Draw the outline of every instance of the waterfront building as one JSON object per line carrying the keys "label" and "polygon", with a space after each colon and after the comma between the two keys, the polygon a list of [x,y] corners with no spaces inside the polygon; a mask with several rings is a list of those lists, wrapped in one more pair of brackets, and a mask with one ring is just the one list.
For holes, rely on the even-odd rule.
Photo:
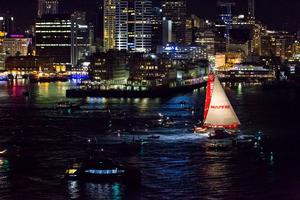
{"label": "waterfront building", "polygon": [[5,52],[6,56],[26,56],[31,53],[29,51],[29,50],[32,44],[32,38],[27,38],[23,35],[9,35],[8,37],[4,38],[3,43],[3,51]]}
{"label": "waterfront building", "polygon": [[172,58],[172,59],[179,60],[190,60],[192,61],[204,59],[208,59],[207,45],[199,45],[195,46],[191,45],[181,45],[171,44],[173,43],[162,46],[159,46],[157,50],[157,54],[166,54]]}
{"label": "waterfront building", "polygon": [[101,84],[105,86],[106,87],[111,87],[116,88],[121,87],[126,84],[129,76],[129,71],[127,68],[128,58],[128,54],[126,51],[110,50],[109,51],[100,53],[93,54],[91,58],[91,67],[90,74],[91,80],[100,85]]}
{"label": "waterfront building", "polygon": [[225,69],[219,69],[218,72],[218,76],[222,79],[226,79],[243,81],[247,81],[251,80],[255,81],[260,80],[274,80],[275,78],[275,74],[273,70],[272,69],[268,69],[263,66],[259,65],[243,64],[238,64],[233,66],[229,69],[223,70]]}
{"label": "waterfront building", "polygon": [[214,69],[218,70],[219,69],[223,68],[226,64],[226,55],[223,53],[216,53],[215,58],[215,64]]}
{"label": "waterfront building", "polygon": [[41,15],[50,15],[48,14],[52,15],[59,14],[59,1],[57,0],[38,0],[38,16],[39,18],[43,16]]}
{"label": "waterfront building", "polygon": [[129,61],[130,71],[130,75],[127,83],[133,87],[146,87],[159,86],[163,84],[167,81],[167,70],[160,57],[153,54],[134,53],[130,55]]}
{"label": "waterfront building", "polygon": [[186,21],[187,15],[186,0],[164,0],[162,10],[163,8],[163,14],[165,18],[165,20],[171,20],[172,22],[172,29],[173,37],[172,41],[177,43],[184,44],[185,44],[186,28]]}
{"label": "waterfront building", "polygon": [[12,75],[15,78],[21,78],[25,76],[39,77],[40,76],[44,73],[49,74],[55,73],[56,71],[54,64],[53,66],[54,61],[53,58],[49,57],[45,57],[27,56],[17,56],[13,57],[8,57],[5,62],[5,68],[8,74]]}
{"label": "waterfront building", "polygon": [[6,54],[4,50],[3,45],[0,45],[0,71],[4,71],[5,70],[5,66]]}
{"label": "waterfront building", "polygon": [[215,70],[228,70],[232,68],[234,66],[243,62],[245,58],[244,58],[242,53],[240,52],[227,52],[223,53],[217,53],[215,57]]}

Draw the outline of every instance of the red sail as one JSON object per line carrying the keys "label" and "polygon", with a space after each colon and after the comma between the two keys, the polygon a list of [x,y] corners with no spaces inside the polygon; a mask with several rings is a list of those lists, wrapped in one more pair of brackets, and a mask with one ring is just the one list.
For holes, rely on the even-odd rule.
{"label": "red sail", "polygon": [[215,75],[212,73],[211,72],[208,76],[207,86],[206,93],[205,105],[204,112],[204,120],[202,121],[205,121],[208,113],[211,101],[211,98],[213,93],[214,85]]}

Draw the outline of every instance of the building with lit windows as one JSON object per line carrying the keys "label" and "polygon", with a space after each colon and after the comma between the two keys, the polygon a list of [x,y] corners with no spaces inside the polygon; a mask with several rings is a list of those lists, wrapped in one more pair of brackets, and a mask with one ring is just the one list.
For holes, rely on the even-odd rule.
{"label": "building with lit windows", "polygon": [[208,57],[214,57],[216,52],[216,46],[215,48],[216,40],[216,36],[214,32],[210,30],[202,30],[197,33],[195,40],[195,44],[199,45],[203,45],[207,46],[207,51]]}
{"label": "building with lit windows", "polygon": [[157,54],[165,54],[169,55],[172,59],[185,60],[191,60],[191,61],[204,59],[208,59],[207,46],[205,45],[191,46],[193,45],[180,45],[172,44],[168,44],[164,46],[159,46],[159,48],[157,50]]}
{"label": "building with lit windows", "polygon": [[275,56],[280,57],[283,59],[288,59],[292,57],[293,57],[293,45],[296,39],[295,35],[291,34],[287,32],[267,31],[263,38],[263,52],[267,53],[266,54],[265,56]]}
{"label": "building with lit windows", "polygon": [[152,0],[116,0],[116,21],[115,32],[116,30],[115,37],[115,48],[118,50],[125,50],[139,52],[146,52],[151,50],[152,45],[151,41],[152,33]]}
{"label": "building with lit windows", "polygon": [[129,76],[129,72],[127,69],[127,61],[128,55],[126,51],[110,50],[106,52],[97,53],[91,56],[91,63],[90,74],[91,80],[97,83],[107,85],[105,86],[117,87],[126,84]]}
{"label": "building with lit windows", "polygon": [[135,20],[134,32],[135,36],[134,41],[134,47],[135,51],[140,52],[147,52],[151,50],[152,44],[152,15],[153,11],[152,4],[152,0],[135,0],[135,5],[134,3],[135,11],[135,17],[134,22]]}
{"label": "building with lit windows", "polygon": [[38,0],[38,16],[39,18],[43,16],[41,15],[50,15],[48,14],[52,15],[60,13],[59,12],[59,4],[58,0]]}
{"label": "building with lit windows", "polygon": [[92,41],[91,38],[92,31],[90,25],[86,23],[85,12],[76,12],[71,15],[67,14],[59,15],[44,15],[38,19],[35,26],[36,42],[35,44],[36,48],[36,54],[39,56],[49,56],[54,57],[55,63],[62,65],[69,65],[76,66],[80,60],[84,61],[86,56],[87,58],[90,54],[90,49]]}
{"label": "building with lit windows", "polygon": [[248,0],[248,15],[249,19],[255,19],[255,0]]}
{"label": "building with lit windows", "polygon": [[13,57],[8,57],[5,62],[5,68],[8,74],[9,74],[15,78],[21,78],[25,76],[39,77],[42,73],[46,73],[48,74],[55,73],[55,68],[53,64],[53,58],[49,57],[45,57],[27,56],[17,56]]}
{"label": "building with lit windows", "polygon": [[132,18],[134,14],[132,8],[129,8],[129,2],[126,0],[117,0],[116,5],[116,11],[115,16],[116,14],[116,20],[115,31],[116,31],[115,35],[116,49],[121,50],[128,50],[130,47],[131,49],[129,35],[130,34],[132,38],[133,30],[130,30],[130,33],[128,29],[132,29],[132,27],[133,21],[129,21],[129,18]]}
{"label": "building with lit windows", "polygon": [[185,35],[186,40],[186,44],[190,44],[188,45],[194,44],[194,43],[196,39],[196,34],[199,30],[202,25],[203,27],[204,22],[205,21],[201,19],[195,15],[191,15],[191,16],[187,18],[186,23],[186,37]]}
{"label": "building with lit windows", "polygon": [[6,34],[4,35],[13,34],[15,31],[15,20],[13,16],[8,13],[4,13],[6,14],[0,14],[0,32]]}
{"label": "building with lit windows", "polygon": [[104,20],[103,24],[104,28],[103,32],[103,44],[104,50],[114,49],[115,47],[115,42],[116,18],[116,0],[104,0],[103,9],[103,20]]}
{"label": "building with lit windows", "polygon": [[23,35],[11,35],[3,39],[3,51],[5,52],[6,56],[26,56],[30,53],[29,50],[32,44],[32,40],[31,38],[27,38]]}
{"label": "building with lit windows", "polygon": [[152,48],[155,52],[157,46],[160,45],[162,45],[163,41],[163,20],[162,9],[158,7],[154,7],[153,9],[152,22]]}
{"label": "building with lit windows", "polygon": [[62,15],[44,15],[36,21],[35,27],[36,43],[35,41],[36,51],[36,56],[49,56],[54,57],[54,62],[67,65],[71,65],[71,53],[72,37],[72,20],[71,15],[67,14]]}
{"label": "building with lit windows", "polygon": [[170,20],[172,21],[173,37],[173,41],[179,43],[184,44],[185,42],[186,21],[187,15],[186,4],[186,0],[164,0],[163,3],[163,13],[166,20]]}
{"label": "building with lit windows", "polygon": [[93,32],[93,28],[92,24],[87,23],[86,17],[86,13],[84,12],[74,12],[71,17],[72,24],[71,29],[72,27],[71,42],[71,62],[74,67],[78,64],[78,61],[85,61],[87,57],[91,55],[91,47],[93,43],[93,36],[94,38]]}

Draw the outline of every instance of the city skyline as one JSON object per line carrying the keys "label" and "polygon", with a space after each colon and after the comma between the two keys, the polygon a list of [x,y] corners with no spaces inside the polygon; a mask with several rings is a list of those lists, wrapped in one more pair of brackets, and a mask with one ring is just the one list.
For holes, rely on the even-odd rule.
{"label": "city skyline", "polygon": [[[256,6],[255,10],[256,18],[261,21],[265,24],[271,29],[278,30],[286,30],[294,32],[298,30],[297,25],[299,23],[300,15],[296,9],[300,6],[300,2],[293,0],[282,2],[274,2],[270,0],[266,0],[262,1],[256,1]],[[1,13],[5,12],[9,12],[16,18],[17,28],[22,30],[27,29],[32,25],[37,15],[37,0],[31,0],[19,2],[16,4],[7,0],[1,0]],[[200,2],[196,0],[187,0],[187,9],[189,14],[195,14],[202,18],[215,19],[217,12],[216,5],[216,1],[204,0]],[[87,11],[89,18],[93,21],[95,17],[94,13],[96,10],[97,1],[100,5],[100,1],[93,0],[88,2],[79,0],[75,0],[71,2],[71,0],[60,0],[61,7],[60,5],[61,10],[64,10],[64,13],[69,13],[78,10],[83,11]],[[247,1],[243,0],[234,0],[237,4],[236,9],[244,13],[247,13]],[[155,5],[159,4],[158,1],[153,0],[153,4]],[[266,8],[269,11],[266,15]]]}

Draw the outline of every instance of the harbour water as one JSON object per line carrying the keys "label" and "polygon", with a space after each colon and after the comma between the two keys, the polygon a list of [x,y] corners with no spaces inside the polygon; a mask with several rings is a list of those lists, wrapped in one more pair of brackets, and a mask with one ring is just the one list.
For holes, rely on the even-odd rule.
{"label": "harbour water", "polygon": [[[275,199],[279,200],[300,199],[299,191],[300,187],[300,148],[299,107],[300,93],[295,90],[266,91],[259,85],[240,84],[226,85],[226,91],[242,123],[241,131],[247,134],[254,134],[261,130],[268,138],[268,148],[257,151],[243,151],[235,150],[224,152],[206,152],[199,147],[203,138],[187,131],[196,121],[200,119],[203,111],[204,97],[204,89],[195,90],[193,93],[181,95],[172,98],[138,99],[115,99],[95,98],[75,99],[83,103],[81,110],[67,111],[60,111],[55,109],[56,101],[65,100],[65,90],[71,87],[73,83],[44,83],[27,86],[23,81],[12,83],[0,82],[0,147],[8,144],[17,148],[24,157],[18,162],[4,158],[0,158],[0,200],[52,200],[83,199],[87,200],[106,199],[120,200],[125,199],[205,199],[209,200],[220,199]],[[142,171],[142,179],[140,187],[131,187],[118,183],[108,184],[86,183],[73,181],[67,182],[61,182],[67,164],[75,158],[84,156],[88,152],[89,146],[88,140],[97,148],[102,149],[116,160],[127,163],[138,168]],[[135,137],[146,138],[151,135],[160,135],[159,139],[144,145],[136,152],[121,150],[119,144],[125,141],[130,142],[133,136],[128,133],[108,132],[110,128],[117,130],[127,129],[130,125],[137,131]],[[159,113],[173,118],[175,124],[173,128],[155,127],[147,128],[146,124],[156,119]],[[30,90],[30,94],[27,98],[21,94],[26,90]]]}

